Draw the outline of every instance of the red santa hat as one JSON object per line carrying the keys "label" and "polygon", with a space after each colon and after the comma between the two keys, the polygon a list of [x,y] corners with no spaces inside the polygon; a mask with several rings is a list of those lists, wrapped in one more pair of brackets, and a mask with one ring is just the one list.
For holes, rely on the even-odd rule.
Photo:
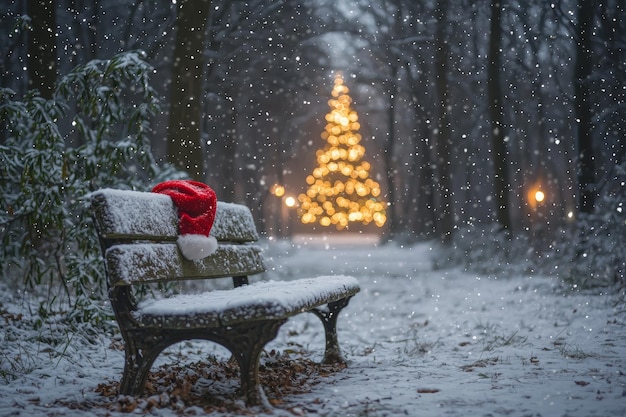
{"label": "red santa hat", "polygon": [[178,210],[179,222],[179,236],[177,243],[184,257],[191,260],[201,259],[210,255],[217,249],[217,241],[214,236],[209,236],[215,217],[217,205],[217,199],[214,190],[204,183],[191,180],[172,180],[157,184],[151,192],[166,194],[171,197]]}

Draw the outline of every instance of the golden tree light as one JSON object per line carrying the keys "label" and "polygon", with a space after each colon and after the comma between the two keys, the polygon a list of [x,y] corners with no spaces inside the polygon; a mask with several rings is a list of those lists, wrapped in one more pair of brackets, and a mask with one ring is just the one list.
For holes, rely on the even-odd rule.
{"label": "golden tree light", "polygon": [[270,192],[277,197],[282,197],[285,193],[285,187],[281,185],[277,184],[275,184],[271,187]]}
{"label": "golden tree light", "polygon": [[326,142],[324,147],[315,153],[318,165],[306,179],[308,186],[307,192],[299,195],[299,213],[302,223],[309,224],[317,223],[323,226],[334,226],[339,230],[347,228],[351,222],[366,224],[372,223],[381,228],[386,222],[385,204],[377,199],[381,193],[379,184],[369,177],[370,163],[362,160],[365,154],[365,149],[360,143],[362,138],[358,131],[360,127],[357,112],[351,109],[352,98],[348,95],[349,91],[340,72],[335,75],[334,87],[331,94],[333,98],[328,101],[331,110],[325,117],[327,123],[321,137]]}

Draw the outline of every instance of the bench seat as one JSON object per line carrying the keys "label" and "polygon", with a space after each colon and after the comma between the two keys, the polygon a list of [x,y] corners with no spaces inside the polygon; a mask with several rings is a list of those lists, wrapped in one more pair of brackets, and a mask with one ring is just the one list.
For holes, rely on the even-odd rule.
{"label": "bench seat", "polygon": [[217,290],[195,294],[183,294],[158,300],[147,300],[139,303],[133,317],[144,326],[153,326],[161,328],[202,328],[231,326],[245,321],[284,319],[327,303],[345,298],[347,294],[356,294],[359,290],[359,284],[355,278],[346,276],[324,276],[316,278],[300,279],[293,281],[271,281],[259,282],[228,290]]}

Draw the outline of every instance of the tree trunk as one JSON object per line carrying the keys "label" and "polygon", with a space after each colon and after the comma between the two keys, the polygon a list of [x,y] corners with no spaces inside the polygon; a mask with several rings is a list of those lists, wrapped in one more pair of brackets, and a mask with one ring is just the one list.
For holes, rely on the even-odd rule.
{"label": "tree trunk", "polygon": [[192,179],[203,180],[205,175],[201,128],[204,63],[203,59],[205,32],[211,4],[211,0],[179,0],[177,4],[177,16],[175,24],[176,40],[173,61],[168,130],[168,144],[167,153],[169,162],[188,173]]}
{"label": "tree trunk", "polygon": [[389,84],[389,101],[387,111],[387,138],[383,152],[385,166],[386,178],[388,207],[386,225],[388,232],[387,240],[393,240],[397,233],[397,229],[396,210],[399,204],[396,191],[396,159],[394,155],[394,147],[396,140],[396,114],[395,103],[397,96],[397,82],[398,66],[396,62],[392,62],[390,68],[391,71]]}
{"label": "tree trunk", "polygon": [[489,45],[487,77],[488,75],[488,91],[489,109],[491,124],[491,133],[493,153],[494,179],[494,187],[496,202],[497,223],[505,230],[511,230],[511,223],[509,209],[509,189],[510,184],[508,168],[508,153],[505,140],[504,123],[504,113],[502,105],[502,95],[500,79],[501,31],[501,11],[502,7],[499,2],[492,2],[491,7],[490,38]]}
{"label": "tree trunk", "polygon": [[592,213],[595,202],[595,176],[594,155],[591,131],[591,120],[592,116],[589,89],[589,78],[592,72],[591,45],[592,30],[594,15],[593,4],[591,0],[578,0],[578,20],[577,31],[579,36],[576,51],[575,82],[574,88],[575,92],[574,104],[577,123],[578,153],[578,178],[579,200],[579,211],[583,213]]}
{"label": "tree trunk", "polygon": [[448,245],[452,243],[454,226],[453,209],[452,173],[450,164],[451,138],[449,107],[448,64],[450,51],[447,39],[446,28],[448,24],[446,13],[448,6],[448,0],[438,0],[436,14],[437,26],[435,60],[436,75],[435,80],[435,87],[437,95],[438,117],[437,130],[434,136],[437,153],[437,165],[439,176],[438,180],[439,190],[439,203],[437,211],[437,231],[443,244]]}
{"label": "tree trunk", "polygon": [[417,154],[414,160],[414,168],[418,174],[419,187],[416,199],[418,202],[418,220],[422,223],[418,235],[423,238],[431,239],[436,233],[436,219],[434,209],[435,205],[434,196],[435,192],[434,188],[436,184],[434,180],[436,174],[433,167],[432,149],[427,139],[429,135],[428,127],[426,123],[422,122],[421,134],[418,138],[419,142],[415,144],[416,153],[421,157],[418,161]]}
{"label": "tree trunk", "polygon": [[28,40],[28,60],[29,88],[38,90],[41,96],[47,99],[51,99],[55,88],[57,72],[56,43],[56,12],[55,5],[53,0],[28,0],[27,7],[27,13],[31,19],[31,28]]}

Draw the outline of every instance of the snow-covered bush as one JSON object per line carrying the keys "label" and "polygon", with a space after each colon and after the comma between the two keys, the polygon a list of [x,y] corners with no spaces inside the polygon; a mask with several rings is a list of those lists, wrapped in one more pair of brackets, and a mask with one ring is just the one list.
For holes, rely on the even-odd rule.
{"label": "snow-covered bush", "polygon": [[45,100],[32,90],[20,99],[12,90],[0,89],[0,180],[2,184],[0,222],[0,278],[15,287],[25,284],[27,289],[42,298],[39,310],[42,319],[53,313],[63,315],[75,321],[101,321],[109,313],[101,308],[106,292],[99,246],[86,205],[85,195],[101,187],[135,188],[146,189],[148,179],[155,179],[159,169],[154,162],[147,136],[150,118],[154,115],[158,105],[154,90],[149,86],[149,76],[153,70],[143,59],[140,52],[126,52],[107,60],[95,60],[78,67],[59,81],[52,100]]}
{"label": "snow-covered bush", "polygon": [[504,230],[498,225],[494,223],[486,226],[468,225],[460,228],[455,235],[454,245],[448,249],[449,253],[448,258],[452,263],[462,265],[468,270],[490,275],[517,275],[533,273],[537,267],[536,256],[537,251],[533,245],[532,239],[526,233],[511,233]]}
{"label": "snow-covered bush", "polygon": [[564,239],[554,247],[555,251],[551,256],[559,265],[554,264],[561,270],[560,275],[566,282],[583,288],[604,287],[612,285],[626,286],[626,278],[625,274],[626,264],[626,221],[626,162],[613,167],[602,186],[596,203],[594,212],[590,214],[579,214],[575,226],[570,233],[563,234]]}
{"label": "snow-covered bush", "polygon": [[614,167],[612,172],[608,174],[602,186],[592,214],[578,214],[574,223],[539,237],[519,232],[511,234],[494,225],[489,228],[469,226],[463,228],[455,235],[454,246],[448,249],[448,258],[451,262],[464,265],[466,269],[486,274],[509,275],[540,273],[555,276],[572,288],[583,288],[606,287],[614,285],[626,287],[626,195],[626,162]]}

